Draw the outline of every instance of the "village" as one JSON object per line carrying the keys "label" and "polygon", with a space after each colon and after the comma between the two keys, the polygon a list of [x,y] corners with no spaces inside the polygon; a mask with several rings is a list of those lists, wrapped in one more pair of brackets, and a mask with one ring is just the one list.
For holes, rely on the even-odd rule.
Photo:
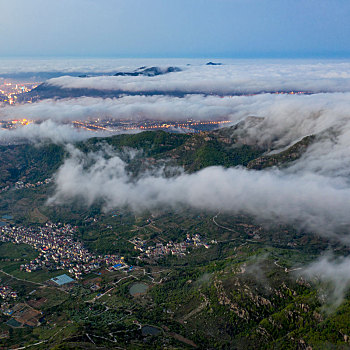
{"label": "village", "polygon": [[17,292],[13,290],[10,286],[6,285],[0,285],[0,297],[3,299],[16,299],[18,297]]}
{"label": "village", "polygon": [[146,257],[156,259],[166,255],[185,256],[189,248],[203,246],[208,249],[209,247],[208,243],[203,242],[199,234],[196,234],[192,236],[189,234],[186,235],[186,240],[178,243],[174,242],[171,240],[166,243],[157,243],[154,245],[147,245],[147,241],[145,241],[137,237],[129,241],[134,245],[134,249],[139,251],[142,253],[139,258],[141,259]]}
{"label": "village", "polygon": [[[36,282],[36,288],[26,294],[7,283],[0,283],[0,313],[4,316],[9,318],[5,324],[13,329],[27,327],[37,327],[43,322],[45,316],[42,307],[51,300],[45,293],[51,293],[49,288],[58,289],[63,293],[71,293],[80,280],[91,292],[97,294],[91,300],[97,300],[115,287],[116,283],[129,277],[139,279],[128,272],[138,270],[126,263],[124,257],[114,254],[97,255],[89,251],[81,241],[77,240],[78,228],[69,224],[48,222],[41,226],[21,226],[9,223],[13,216],[5,215],[4,217],[7,221],[5,226],[0,227],[0,243],[27,244],[39,253],[36,257],[32,257],[25,262],[18,262],[17,268],[26,273],[43,270],[44,273],[51,272],[53,277],[41,283]],[[185,240],[178,242],[161,240],[149,241],[136,237],[129,241],[140,254],[138,260],[151,260],[155,261],[168,255],[182,257],[186,255],[194,248],[204,247],[209,249],[209,246],[198,233],[194,234],[187,233]],[[101,285],[101,275],[108,272],[124,272],[118,281],[105,286]],[[22,280],[2,270],[2,273],[15,280]],[[9,332],[0,333],[0,338],[9,338]],[[98,218],[90,218],[89,220],[96,222]],[[58,270],[62,273],[57,275]]]}
{"label": "village", "polygon": [[17,181],[14,185],[14,187],[11,187],[8,185],[0,189],[0,193],[8,191],[12,188],[16,190],[22,189],[35,188],[43,185],[48,184],[52,182],[52,178],[48,178],[42,181],[37,181],[36,183],[32,183],[26,182],[26,183],[22,181]]}
{"label": "village", "polygon": [[42,227],[27,227],[6,225],[0,229],[0,242],[9,242],[17,244],[28,244],[40,253],[34,260],[20,266],[21,270],[28,272],[36,271],[44,268],[50,271],[59,270],[66,270],[77,279],[81,279],[83,275],[89,273],[102,267],[106,267],[110,269],[115,269],[128,268],[128,265],[124,262],[124,258],[117,255],[94,255],[85,248],[82,243],[74,239],[74,235],[77,229],[71,225],[58,223],[59,224],[47,223]]}

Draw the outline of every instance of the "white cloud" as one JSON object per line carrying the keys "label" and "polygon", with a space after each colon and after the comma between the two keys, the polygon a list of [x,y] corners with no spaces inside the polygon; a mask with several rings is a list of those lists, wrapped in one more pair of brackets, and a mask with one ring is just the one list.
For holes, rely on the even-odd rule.
{"label": "white cloud", "polygon": [[[124,166],[116,156],[106,161],[102,156],[95,158],[96,165],[88,169],[81,166],[84,162],[82,155],[72,151],[72,157],[66,161],[57,176],[57,192],[54,200],[60,201],[77,196],[83,196],[90,203],[101,198],[110,206],[130,205],[133,209],[152,208],[158,205],[187,205],[202,209],[230,211],[234,213],[244,211],[260,218],[268,218],[301,225],[313,230],[333,231],[338,227],[348,223],[350,159],[348,154],[350,134],[350,93],[341,93],[322,93],[310,95],[283,95],[263,94],[251,96],[238,96],[221,98],[216,96],[190,95],[180,98],[165,96],[125,96],[118,99],[84,98],[60,100],[47,100],[32,104],[2,108],[0,114],[3,118],[24,117],[43,120],[52,119],[60,122],[102,116],[118,119],[154,119],[167,120],[228,118],[234,123],[253,115],[261,118],[259,123],[248,123],[235,132],[235,136],[247,142],[277,150],[292,144],[307,135],[314,134],[323,135],[308,150],[301,159],[285,169],[256,172],[236,168],[232,169],[210,168],[191,175],[185,174],[171,179],[148,174],[136,181],[130,178],[125,172]],[[293,85],[308,89],[334,91],[348,89],[350,63],[261,63],[251,62],[219,66],[192,66],[183,71],[153,78],[147,77],[105,77],[77,79],[64,77],[50,83],[82,84],[119,89],[121,83],[125,89],[153,89],[157,87],[176,90],[184,88],[191,92],[197,89],[228,91],[289,88]],[[17,135],[30,138],[49,138],[67,141],[88,137],[88,134],[78,134],[66,125],[59,127],[48,121],[39,125],[34,124],[14,132],[2,131],[2,138]]]}
{"label": "white cloud", "polygon": [[143,119],[162,120],[186,120],[190,118],[198,120],[209,120],[228,118],[235,119],[234,113],[237,106],[238,101],[229,98],[207,97],[200,95],[182,97],[181,98],[162,96],[126,96],[119,98],[108,99],[85,97],[72,99],[54,100],[45,100],[31,104],[27,104],[4,107],[0,109],[0,118],[6,119],[21,118],[25,117],[31,119],[41,120],[45,119],[64,120],[81,120],[92,119],[98,117],[104,117],[118,119],[143,120]]}
{"label": "white cloud", "polygon": [[61,143],[81,141],[88,138],[107,135],[106,134],[74,128],[73,126],[64,124],[57,124],[50,119],[39,124],[29,124],[13,129],[0,129],[0,144],[7,144],[13,142],[27,141],[34,142],[39,142],[48,140],[54,143]]}
{"label": "white cloud", "polygon": [[118,99],[106,99],[85,97],[74,99],[52,100],[46,100],[31,104],[4,107],[0,109],[0,118],[4,119],[23,118],[39,120],[52,119],[58,121],[81,120],[91,119],[99,117],[104,118],[139,120],[147,119],[156,120],[185,120],[189,119],[202,120],[227,119],[235,123],[252,115],[264,118],[263,122],[256,126],[249,125],[246,131],[245,139],[276,148],[285,146],[307,135],[321,132],[330,128],[341,129],[346,129],[350,119],[348,112],[350,108],[350,93],[323,93],[310,95],[282,95],[264,94],[252,96],[244,96],[224,97],[196,95],[188,95],[183,98],[179,98],[167,96],[125,96]]}
{"label": "white cloud", "polygon": [[[348,216],[350,208],[350,157],[348,152],[350,135],[350,93],[330,93],[299,96],[262,94],[255,96],[247,96],[219,98],[212,96],[188,96],[183,99],[168,97],[127,97],[116,100],[105,100],[110,110],[128,111],[129,116],[137,116],[139,109],[155,116],[184,116],[202,106],[203,110],[197,116],[213,116],[216,110],[224,110],[234,122],[246,119],[250,114],[262,117],[257,123],[244,123],[232,135],[246,142],[278,150],[294,143],[305,136],[312,134],[319,135],[315,142],[300,159],[282,170],[251,171],[240,168],[223,169],[218,167],[209,168],[195,174],[186,174],[170,179],[163,176],[146,174],[137,180],[129,177],[117,155],[106,161],[100,154],[94,166],[88,169],[82,166],[86,160],[83,155],[72,151],[72,157],[66,161],[57,176],[57,192],[53,200],[60,202],[73,197],[81,197],[90,204],[97,200],[104,200],[108,207],[128,205],[135,210],[149,209],[158,206],[188,206],[200,209],[219,210],[234,213],[245,212],[262,220],[267,219],[293,224],[327,235],[334,235],[339,228],[345,229],[350,223]],[[89,100],[94,106],[96,99]],[[103,100],[97,100],[103,105]]]}
{"label": "white cloud", "polygon": [[[328,235],[333,234],[335,229],[350,224],[350,219],[348,213],[350,209],[350,187],[344,182],[313,174],[286,174],[278,170],[262,171],[251,171],[240,168],[224,169],[220,167],[210,167],[193,174],[183,174],[169,179],[159,174],[145,174],[137,179],[133,179],[125,170],[125,165],[118,155],[105,159],[100,153],[86,155],[75,149],[70,149],[71,155],[59,170],[56,177],[57,191],[51,202],[63,203],[72,198],[79,198],[90,205],[96,201],[104,201],[106,207],[110,209],[126,205],[134,210],[141,211],[145,209],[185,207],[215,211],[219,210],[225,212],[235,214],[243,212],[254,216],[261,220],[269,220],[297,225],[313,231]],[[85,166],[92,163],[90,167]]]}
{"label": "white cloud", "polygon": [[154,77],[138,76],[134,77],[116,76],[104,76],[85,78],[66,76],[50,79],[47,84],[59,87],[68,88],[81,88],[107,90],[115,90],[135,92],[149,92],[153,91],[218,94],[251,93],[277,91],[281,90],[319,92],[339,92],[350,91],[350,76],[349,72],[350,62],[331,62],[327,61],[317,62],[297,62],[279,61],[271,62],[247,61],[239,62],[217,66],[196,65],[187,67],[185,66],[183,71]]}
{"label": "white cloud", "polygon": [[313,280],[315,278],[323,283],[323,288],[319,290],[321,298],[324,301],[327,311],[332,311],[341,304],[345,297],[346,293],[350,286],[350,257],[335,257],[331,254],[326,254],[309,265],[306,269],[302,271],[302,275]]}

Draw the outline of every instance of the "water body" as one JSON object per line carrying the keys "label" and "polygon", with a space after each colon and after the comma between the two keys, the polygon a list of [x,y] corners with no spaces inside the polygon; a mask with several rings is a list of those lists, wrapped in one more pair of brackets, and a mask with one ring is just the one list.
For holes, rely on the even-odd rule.
{"label": "water body", "polygon": [[13,218],[13,216],[11,215],[4,215],[3,214],[2,219],[7,220],[12,220]]}
{"label": "water body", "polygon": [[17,321],[13,318],[10,319],[10,320],[6,322],[9,326],[16,328],[18,328],[22,326],[22,324]]}
{"label": "water body", "polygon": [[7,223],[5,222],[0,221],[0,227],[3,227],[7,225]]}
{"label": "water body", "polygon": [[155,335],[155,336],[160,334],[161,333],[161,329],[151,326],[145,325],[147,326],[143,326],[141,330],[143,336],[151,335]]}
{"label": "water body", "polygon": [[131,287],[129,291],[132,296],[135,296],[141,294],[145,294],[148,288],[148,285],[143,283],[134,283]]}

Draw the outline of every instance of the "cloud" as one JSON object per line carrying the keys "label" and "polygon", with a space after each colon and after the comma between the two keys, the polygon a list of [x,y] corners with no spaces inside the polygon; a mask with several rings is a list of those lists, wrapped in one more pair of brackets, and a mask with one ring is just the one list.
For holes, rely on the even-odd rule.
{"label": "cloud", "polygon": [[[136,180],[127,174],[124,163],[116,155],[106,160],[102,154],[84,156],[74,150],[57,174],[57,192],[52,201],[60,202],[80,196],[90,204],[97,200],[104,200],[107,207],[128,205],[135,210],[151,209],[157,206],[188,206],[200,209],[219,210],[235,213],[246,212],[262,220],[266,218],[297,225],[320,233],[334,232],[348,224],[350,159],[348,150],[350,145],[350,92],[308,94],[306,95],[284,95],[266,94],[226,97],[196,94],[180,98],[168,96],[126,96],[116,99],[87,98],[42,101],[32,104],[2,108],[0,114],[2,118],[25,117],[29,119],[44,120],[52,119],[59,123],[77,119],[83,120],[99,117],[140,120],[145,119],[172,120],[201,119],[230,119],[233,124],[243,121],[232,133],[233,137],[243,142],[255,144],[275,152],[293,144],[307,135],[318,134],[316,141],[298,161],[281,170],[272,169],[259,172],[239,168],[225,169],[218,167],[209,168],[195,174],[184,174],[171,178],[156,174],[146,174]],[[326,91],[348,90],[349,77],[349,63],[263,63],[251,62],[217,66],[189,65],[184,71],[157,77],[101,77],[80,79],[65,77],[49,81],[55,84],[85,84],[101,88],[110,88],[141,89],[165,88],[169,90],[186,89],[192,93],[198,90],[209,92],[250,91],[276,89],[292,89],[303,86],[303,90]],[[68,142],[86,137],[90,134],[80,134],[66,124],[58,126],[48,121],[13,131],[2,131],[2,139],[11,136],[43,139],[48,136],[52,139]],[[93,164],[89,168],[82,165],[93,160]],[[248,116],[256,116],[260,118],[251,122]]]}
{"label": "cloud", "polygon": [[[244,136],[245,142],[255,143],[266,148],[280,149],[294,143],[307,135],[321,133],[331,128],[335,130],[339,138],[333,145],[327,143],[327,149],[347,155],[343,147],[337,147],[338,141],[342,144],[346,142],[349,118],[347,112],[350,108],[350,92],[328,93],[319,93],[311,95],[284,95],[264,94],[243,96],[221,97],[213,95],[192,94],[196,92],[221,93],[279,90],[342,91],[348,91],[350,86],[350,63],[324,61],[317,63],[310,61],[293,63],[286,61],[232,61],[220,66],[206,66],[198,63],[191,66],[182,66],[183,71],[155,77],[119,77],[103,76],[88,78],[63,77],[50,80],[49,83],[70,87],[86,87],[130,90],[135,91],[150,91],[157,88],[173,91],[184,90],[190,93],[182,98],[167,96],[125,96],[107,99],[86,97],[56,100],[45,100],[30,104],[11,106],[0,108],[0,119],[26,118],[36,120],[44,120],[51,119],[57,122],[100,118],[140,120],[144,119],[159,120],[185,120],[189,119],[202,120],[224,119],[231,120],[233,124],[252,116],[262,117],[261,122],[256,125],[248,124],[246,128],[241,128]],[[78,60],[73,62],[71,66],[94,70],[99,66],[112,68],[117,61],[87,61],[83,63]],[[69,63],[60,61],[56,69],[69,68]],[[316,169],[319,164],[314,162],[315,157],[309,159],[309,167],[311,171],[311,165]],[[53,63],[44,61],[43,70],[54,67]],[[326,162],[328,167],[335,162]]]}
{"label": "cloud", "polygon": [[23,118],[38,120],[52,119],[57,121],[84,120],[100,118],[139,120],[149,119],[154,120],[209,120],[222,119],[231,120],[233,124],[253,115],[263,118],[263,122],[256,125],[247,124],[247,128],[243,128],[246,142],[257,143],[261,146],[275,148],[286,146],[307,135],[320,133],[329,128],[341,128],[349,122],[348,111],[350,107],[350,93],[323,93],[311,95],[284,95],[264,94],[252,96],[244,96],[224,97],[196,95],[188,95],[183,98],[164,96],[125,96],[120,98],[108,99],[85,97],[73,99],[51,100],[44,100],[37,103],[4,107],[0,109],[0,118],[4,119]]}
{"label": "cloud", "polygon": [[93,137],[101,136],[105,136],[107,135],[100,132],[96,132],[78,129],[70,125],[54,123],[51,119],[38,124],[30,124],[18,127],[15,129],[0,129],[0,144],[5,144],[21,142],[39,142],[48,140],[54,143],[62,143],[79,141]]}
{"label": "cloud", "polygon": [[[148,119],[157,120],[176,120],[199,119],[203,120],[224,119],[229,119],[233,124],[242,121],[236,131],[232,131],[232,136],[244,143],[253,144],[272,151],[281,150],[309,135],[318,135],[316,142],[308,148],[301,160],[284,171],[289,173],[298,172],[309,172],[327,176],[339,176],[344,177],[350,175],[350,155],[348,151],[350,144],[350,93],[331,93],[326,94],[302,95],[277,95],[265,94],[253,96],[240,96],[219,98],[215,96],[192,95],[181,98],[165,96],[127,96],[117,99],[84,98],[63,100],[47,100],[36,103],[4,108],[0,109],[0,115],[2,119],[23,118],[40,120],[51,119],[58,123],[74,120],[83,120],[101,118],[140,120]],[[252,120],[247,117],[252,115],[260,117]],[[92,132],[83,137],[96,134]],[[8,133],[9,137],[17,133]],[[43,132],[43,137],[48,133]]]}
{"label": "cloud", "polygon": [[313,134],[319,134],[331,129],[336,133],[344,134],[349,129],[350,123],[350,117],[348,112],[350,109],[350,93],[328,93],[326,94],[302,95],[303,96],[287,95],[263,95],[248,97],[248,100],[241,99],[239,104],[235,108],[241,119],[245,119],[249,115],[257,116],[262,118],[260,122],[249,122],[240,129],[240,134],[237,135],[245,138],[245,141],[274,149],[284,147],[291,144],[304,137]]}
{"label": "cloud", "polygon": [[[69,156],[55,175],[56,190],[49,203],[60,204],[79,199],[88,205],[101,201],[106,210],[126,206],[135,211],[151,210],[161,208],[191,208],[215,212],[219,210],[234,215],[244,212],[263,222],[285,223],[349,244],[350,206],[350,62],[283,62],[235,61],[219,66],[204,66],[196,62],[191,66],[181,66],[182,72],[154,77],[119,77],[103,76],[87,78],[62,77],[49,80],[50,85],[68,88],[87,88],[136,92],[149,92],[156,91],[189,93],[182,98],[167,96],[123,96],[117,99],[81,98],[41,101],[31,104],[0,108],[1,119],[24,118],[45,121],[13,130],[0,130],[0,141],[50,139],[56,142],[72,142],[95,136],[94,132],[79,131],[64,123],[74,120],[86,120],[98,117],[118,119],[197,120],[227,119],[239,124],[232,132],[232,137],[242,142],[254,144],[274,152],[280,151],[311,134],[317,135],[316,139],[299,160],[282,169],[250,170],[239,167],[233,168],[211,167],[192,174],[181,172],[172,177],[166,176],[163,168],[143,173],[136,178],[129,174],[123,157],[111,149],[85,155],[72,146],[68,146]],[[309,278],[317,277],[321,281],[330,305],[335,308],[340,305],[350,285],[349,257],[337,258],[326,255],[306,267],[302,274]],[[121,64],[119,60],[96,64],[85,61],[54,66],[47,62],[42,67],[36,66],[32,71],[61,71],[67,74],[82,71],[89,73],[103,72],[110,74],[119,70],[132,69],[145,64],[138,62]],[[280,95],[270,94],[248,95],[260,92],[307,90],[312,95]],[[247,94],[246,96],[226,96],[222,98],[216,95]],[[179,65],[175,61],[166,65]]]}
{"label": "cloud", "polygon": [[[119,98],[107,99],[86,97],[71,99],[55,100],[51,99],[29,104],[10,106],[4,107],[0,109],[0,118],[7,119],[20,118],[24,118],[39,120],[51,119],[58,120],[82,120],[98,118],[104,118],[138,120],[150,119],[155,120],[185,120],[189,119],[204,120],[226,119],[231,118],[235,120],[234,114],[238,102],[234,101],[229,98],[207,97],[200,95],[194,96],[187,96],[180,98],[165,96],[126,96]],[[239,112],[237,117],[240,118]]]}
{"label": "cloud", "polygon": [[183,71],[154,77],[138,76],[134,77],[112,76],[103,76],[83,78],[64,76],[47,80],[48,85],[64,88],[81,88],[103,90],[111,90],[129,92],[148,92],[161,91],[167,93],[178,92],[196,94],[243,94],[280,91],[306,91],[315,93],[322,92],[339,92],[350,91],[350,76],[349,72],[350,64],[346,62],[299,62],[278,61],[272,62],[260,61],[249,61],[239,62],[218,66],[196,65],[185,67]]}
{"label": "cloud", "polygon": [[251,171],[241,168],[234,168],[226,169],[219,167],[210,167],[193,174],[183,174],[174,177],[168,178],[160,174],[145,174],[135,179],[127,173],[124,163],[118,155],[107,159],[99,153],[86,155],[75,149],[70,148],[71,155],[59,170],[56,176],[56,194],[49,202],[54,203],[64,203],[68,200],[79,198],[89,205],[97,201],[103,201],[107,209],[118,207],[127,206],[136,211],[141,211],[146,209],[188,207],[204,210],[214,211],[218,210],[233,214],[244,213],[252,215],[259,219],[293,224],[306,229],[328,235],[345,226],[350,224],[350,219],[348,213],[350,209],[350,188],[346,183],[313,174],[293,174],[287,175],[279,170],[261,171]]}
{"label": "cloud", "polygon": [[311,279],[316,279],[323,284],[319,290],[320,296],[322,301],[325,302],[326,311],[334,311],[343,301],[350,286],[350,257],[339,257],[337,258],[328,253],[312,263],[303,270],[302,275]]}
{"label": "cloud", "polygon": [[[107,209],[126,205],[137,211],[159,207],[168,207],[173,208],[186,206],[198,209],[214,211],[219,210],[234,214],[246,213],[264,221],[268,220],[295,225],[300,228],[348,241],[348,233],[350,202],[350,156],[348,151],[350,144],[350,93],[324,93],[311,95],[279,95],[265,94],[253,96],[241,96],[221,98],[201,95],[178,98],[164,96],[160,97],[130,96],[115,100],[107,100],[108,109],[118,111],[137,118],[139,111],[146,111],[155,117],[165,115],[170,118],[178,118],[188,116],[191,109],[195,115],[197,108],[202,107],[197,116],[214,116],[216,111],[227,113],[233,122],[242,121],[232,132],[232,136],[242,142],[255,144],[273,151],[281,150],[308,135],[317,134],[316,140],[299,160],[285,168],[256,171],[239,168],[224,169],[219,167],[208,168],[194,174],[184,174],[171,178],[166,177],[161,174],[147,174],[135,179],[126,172],[125,165],[116,155],[106,160],[103,155],[85,155],[75,150],[71,150],[71,157],[66,161],[57,174],[57,191],[51,202],[61,203],[72,198],[81,198],[88,204],[103,200]],[[96,99],[87,99],[89,107],[96,105]],[[249,115],[258,115],[258,119],[248,119]],[[105,100],[97,100],[102,106]],[[86,163],[94,165],[86,167]]]}

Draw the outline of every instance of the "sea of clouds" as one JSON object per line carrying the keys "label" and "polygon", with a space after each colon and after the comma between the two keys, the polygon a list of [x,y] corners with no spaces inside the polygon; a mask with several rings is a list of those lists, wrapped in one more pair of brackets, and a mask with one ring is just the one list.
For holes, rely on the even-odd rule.
{"label": "sea of clouds", "polygon": [[199,64],[185,65],[179,65],[182,71],[153,77],[139,76],[102,76],[82,78],[70,76],[64,76],[47,80],[48,85],[64,88],[81,88],[107,90],[118,90],[128,92],[148,92],[152,91],[173,92],[216,94],[226,95],[228,94],[284,91],[332,92],[341,92],[350,91],[350,62],[324,62],[302,61],[298,63],[278,61],[277,62],[259,61],[242,62],[238,62],[214,66]]}
{"label": "sea of clouds", "polygon": [[[219,211],[234,214],[245,213],[263,221],[267,219],[273,222],[291,224],[300,229],[322,235],[348,245],[350,240],[350,62],[269,62],[254,61],[227,63],[220,66],[208,66],[201,64],[181,65],[182,71],[154,77],[120,77],[104,76],[85,78],[65,76],[48,80],[48,84],[63,88],[87,88],[141,92],[159,90],[165,94],[157,96],[127,96],[106,99],[86,97],[56,100],[45,100],[31,104],[0,108],[0,119],[7,119],[24,117],[45,122],[24,127],[19,131],[0,131],[0,138],[23,137],[30,139],[40,138],[44,134],[56,142],[68,142],[90,137],[90,133],[82,133],[62,123],[77,119],[87,120],[101,116],[118,119],[197,120],[227,119],[234,125],[253,116],[260,122],[242,123],[235,136],[242,136],[246,142],[277,152],[290,146],[309,135],[317,135],[316,140],[301,158],[284,169],[249,170],[239,167],[225,169],[221,167],[211,167],[192,174],[181,173],[171,178],[165,176],[161,170],[134,178],[126,171],[126,165],[118,153],[105,155],[104,152],[84,154],[71,145],[66,147],[70,155],[58,171],[55,178],[56,192],[50,199],[50,204],[61,204],[67,201],[80,199],[89,205],[101,200],[107,210],[126,205],[136,211],[170,208],[187,207],[214,212]],[[340,261],[330,256],[317,261],[305,271],[326,281],[338,283],[339,279],[334,277],[338,268],[342,282],[340,296],[335,295],[336,301],[341,300],[350,282],[350,265],[347,257]],[[266,93],[284,90],[306,91],[311,94],[297,95]],[[176,90],[187,94],[182,98],[166,95]]]}

